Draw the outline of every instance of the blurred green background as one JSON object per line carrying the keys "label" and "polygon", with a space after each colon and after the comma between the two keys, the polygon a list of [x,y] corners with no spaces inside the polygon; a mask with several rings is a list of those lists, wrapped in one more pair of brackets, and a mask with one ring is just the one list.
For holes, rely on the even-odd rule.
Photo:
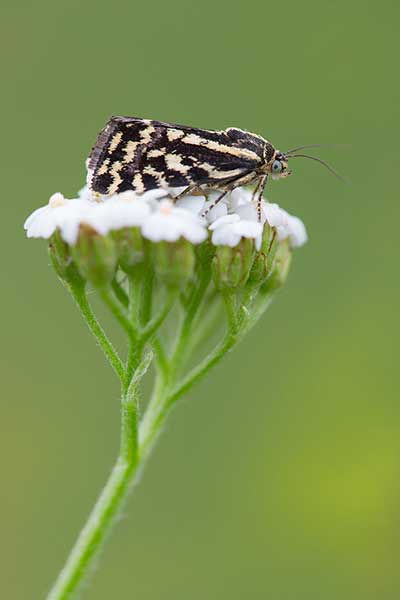
{"label": "blurred green background", "polygon": [[143,600],[257,599],[396,599],[400,593],[400,420],[398,362],[399,318],[399,104],[398,44],[399,4],[393,1],[214,2],[83,2],[10,3],[3,13],[0,38],[3,81],[1,96],[2,242],[1,473],[1,598],[12,600],[42,599],[51,584],[112,465],[118,446],[118,386],[69,297],[49,267],[45,242],[25,240],[21,223],[56,190],[71,196],[84,184],[84,161],[99,130],[111,114],[135,115],[212,128],[238,126],[264,135],[282,149],[312,142],[349,144],[320,152],[352,180],[344,186],[316,164],[296,160],[293,177],[268,187],[268,198],[305,219],[311,241],[296,253],[289,281],[255,331],[190,396],[173,415],[138,488],[106,548],[97,575],[85,591],[84,600],[139,598]]}

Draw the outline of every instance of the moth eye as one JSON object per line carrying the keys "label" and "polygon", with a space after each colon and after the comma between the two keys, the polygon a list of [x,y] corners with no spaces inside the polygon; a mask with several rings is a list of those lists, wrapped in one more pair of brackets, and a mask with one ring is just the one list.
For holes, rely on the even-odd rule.
{"label": "moth eye", "polygon": [[272,172],[277,173],[281,172],[282,170],[282,164],[279,160],[275,160],[272,165]]}

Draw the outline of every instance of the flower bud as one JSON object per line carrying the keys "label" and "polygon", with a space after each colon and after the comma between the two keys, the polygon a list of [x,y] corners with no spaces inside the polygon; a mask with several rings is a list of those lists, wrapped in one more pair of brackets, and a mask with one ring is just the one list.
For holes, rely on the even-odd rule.
{"label": "flower bud", "polygon": [[216,251],[216,246],[212,243],[210,239],[206,239],[204,242],[195,246],[195,255],[197,260],[202,267],[209,267],[211,264]]}
{"label": "flower bud", "polygon": [[145,257],[145,241],[142,236],[139,228],[133,227],[135,228],[124,228],[113,232],[113,238],[115,241],[119,264],[122,270],[127,273],[131,273],[138,265],[144,261]]}
{"label": "flower bud", "polygon": [[273,270],[275,256],[278,244],[276,228],[272,227],[266,222],[264,226],[263,234],[260,251],[256,253],[248,281],[255,284],[264,282],[271,274]]}
{"label": "flower bud", "polygon": [[82,283],[83,281],[73,260],[71,255],[70,248],[67,243],[62,240],[60,233],[57,229],[52,236],[48,248],[49,255],[53,266],[58,276],[64,281],[70,284],[75,284]]}
{"label": "flower bud", "polygon": [[242,287],[246,284],[253,262],[255,252],[254,249],[254,243],[252,239],[242,238],[238,245],[234,247],[224,246],[218,246],[212,263],[214,282],[218,289]]}
{"label": "flower bud", "polygon": [[285,282],[289,271],[292,255],[292,251],[289,239],[285,239],[277,244],[277,248],[272,273],[263,286],[263,291],[270,291],[280,288]]}
{"label": "flower bud", "polygon": [[183,287],[193,275],[195,260],[193,245],[185,239],[180,239],[174,243],[163,241],[153,244],[152,248],[154,257],[154,263],[157,276],[168,286],[174,286]]}
{"label": "flower bud", "polygon": [[71,246],[71,253],[81,275],[85,279],[89,281],[96,287],[101,287],[108,284],[114,276],[117,262],[117,256],[115,243],[110,235],[100,235],[88,226],[81,226],[77,242],[75,246]]}

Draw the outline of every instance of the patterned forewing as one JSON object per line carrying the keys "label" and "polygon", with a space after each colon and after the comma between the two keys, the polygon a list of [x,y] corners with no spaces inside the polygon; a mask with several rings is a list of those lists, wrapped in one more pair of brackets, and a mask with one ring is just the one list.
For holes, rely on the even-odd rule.
{"label": "patterned forewing", "polygon": [[263,159],[263,151],[266,142],[258,136],[232,128],[225,131],[212,131],[171,124],[128,117],[112,117],[100,134],[89,158],[89,184],[92,190],[106,195],[127,190],[133,190],[139,193],[156,188],[177,187],[194,184],[218,186],[252,172],[259,166]]}

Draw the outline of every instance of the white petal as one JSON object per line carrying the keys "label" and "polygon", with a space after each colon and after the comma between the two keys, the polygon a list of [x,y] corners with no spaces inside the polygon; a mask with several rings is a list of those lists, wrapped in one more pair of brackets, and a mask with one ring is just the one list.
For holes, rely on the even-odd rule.
{"label": "white petal", "polygon": [[107,206],[103,217],[107,225],[109,230],[115,230],[126,227],[140,226],[148,218],[152,211],[150,203],[139,197],[133,200],[129,200],[129,198],[119,199]]}
{"label": "white petal", "polygon": [[193,243],[199,243],[207,237],[207,232],[204,227],[202,220],[196,215],[183,208],[177,207],[169,200],[162,200],[158,206],[158,210],[145,219],[141,228],[143,236],[155,242],[163,240],[172,242],[177,241],[180,237],[184,237]]}
{"label": "white petal", "polygon": [[101,235],[106,235],[110,230],[110,220],[108,216],[109,211],[107,207],[99,205],[93,207],[93,210],[88,210],[79,215],[75,222],[79,224],[84,224],[89,226]]}
{"label": "white petal", "polygon": [[278,225],[278,227],[276,227],[276,231],[278,239],[281,242],[287,238],[289,234],[289,232],[288,228],[284,225]]}
{"label": "white petal", "polygon": [[175,206],[186,210],[196,215],[200,215],[203,210],[205,204],[205,200],[204,196],[194,196],[186,196],[176,201]]}
{"label": "white petal", "polygon": [[68,200],[65,205],[53,211],[53,217],[56,225],[60,230],[62,238],[69,244],[75,244],[77,239],[80,224],[86,222],[86,219],[90,219],[90,214],[96,210],[100,205],[94,202],[90,202],[82,199],[75,199],[73,200]]}
{"label": "white petal", "polygon": [[27,229],[27,238],[41,238],[48,239],[55,232],[56,228],[54,221],[49,214],[42,213],[42,215],[38,218],[32,221]]}
{"label": "white petal", "polygon": [[198,244],[204,241],[208,237],[207,231],[204,227],[198,224],[192,224],[186,228],[184,232],[182,232],[182,236],[189,241],[194,244]]}
{"label": "white petal", "polygon": [[216,220],[209,226],[209,230],[213,231],[222,226],[225,225],[236,223],[240,221],[240,219],[239,215],[235,214],[231,214],[220,217]]}
{"label": "white petal", "polygon": [[71,245],[75,245],[77,240],[79,231],[80,223],[78,219],[73,220],[66,220],[60,227],[60,232],[63,239],[67,244]]}
{"label": "white petal", "polygon": [[258,215],[256,207],[251,203],[247,203],[240,206],[236,209],[236,214],[238,214],[241,220],[244,220],[258,222]]}
{"label": "white petal", "polygon": [[168,217],[161,214],[153,214],[146,220],[142,226],[142,232],[143,236],[152,241],[156,242],[164,240],[172,242],[178,240],[181,234],[179,220],[169,216]]}
{"label": "white petal", "polygon": [[42,216],[43,217],[49,210],[49,209],[48,205],[36,209],[25,221],[24,226],[25,230],[29,229],[32,224],[36,221]]}
{"label": "white petal", "polygon": [[286,226],[288,218],[288,213],[282,209],[276,204],[264,203],[262,208],[267,220],[269,224],[273,227]]}
{"label": "white petal", "polygon": [[228,202],[229,208],[233,211],[235,211],[241,206],[251,203],[252,198],[253,196],[252,192],[244,188],[240,187],[235,189],[229,194],[228,198]]}
{"label": "white petal", "polygon": [[305,226],[302,220],[294,216],[290,216],[289,223],[289,236],[291,243],[293,247],[299,247],[305,244],[308,238]]}
{"label": "white petal", "polygon": [[169,195],[169,191],[165,189],[159,188],[158,188],[151,190],[147,191],[142,194],[134,194],[134,192],[132,192],[136,197],[146,201],[153,200],[159,200],[160,198],[164,198],[168,196]]}
{"label": "white petal", "polygon": [[255,238],[262,233],[263,227],[259,222],[248,221],[242,220],[232,226],[237,233],[243,237],[251,238]]}
{"label": "white petal", "polygon": [[195,223],[200,222],[200,217],[195,213],[185,208],[177,207],[173,205],[170,215],[172,215],[177,218],[181,219],[183,223],[188,222],[188,223],[197,222]]}
{"label": "white petal", "polygon": [[[228,209],[227,204],[222,201],[221,201],[210,210],[209,211],[206,216],[206,219],[210,224],[221,217],[226,216],[228,212]],[[204,208],[206,209],[208,204],[212,203],[211,202],[207,202]]]}
{"label": "white petal", "polygon": [[214,230],[212,234],[212,243],[215,245],[226,245],[232,247],[236,246],[239,242],[241,238],[240,234],[237,233],[232,227],[228,226],[221,226]]}

